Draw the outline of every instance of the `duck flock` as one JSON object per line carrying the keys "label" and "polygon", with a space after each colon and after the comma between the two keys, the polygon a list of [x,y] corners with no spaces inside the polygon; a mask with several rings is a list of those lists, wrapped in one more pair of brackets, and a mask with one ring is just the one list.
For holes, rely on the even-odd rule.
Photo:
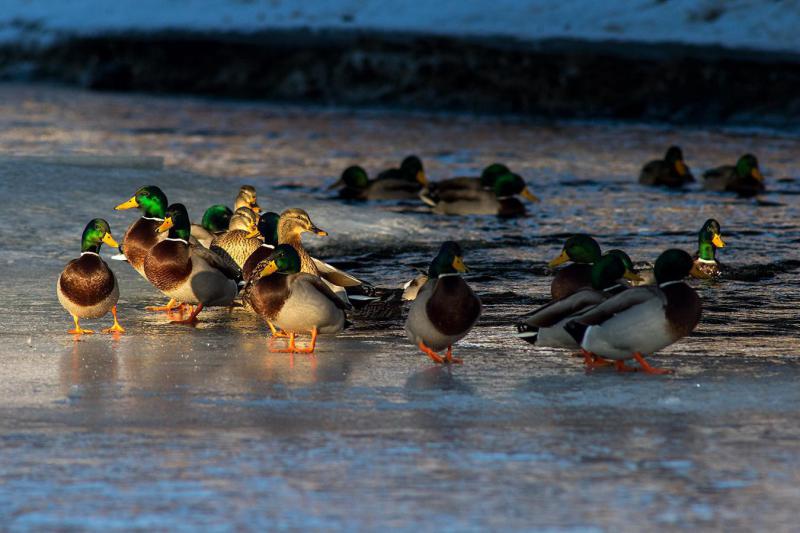
{"label": "duck flock", "polygon": [[[209,206],[199,223],[192,223],[184,204],[170,203],[158,186],[143,186],[115,210],[138,209],[142,214],[126,231],[120,245],[113,239],[108,222],[101,218],[90,220],[82,234],[80,256],[67,264],[57,280],[57,298],[74,320],[73,336],[94,333],[80,326],[80,319],[97,319],[111,312],[114,324],[102,332],[120,334],[125,331],[116,318],[119,287],[116,277],[99,254],[102,244],[120,248],[119,256],[170,300],[148,310],[181,315],[174,323],[194,324],[205,307],[238,305],[262,318],[270,330],[269,351],[314,353],[319,334],[338,334],[348,325],[347,312],[381,298],[379,289],[309,254],[302,245],[303,233],[325,234],[302,208],[291,208],[279,213],[261,211],[253,186],[242,186],[232,209],[223,204]],[[644,358],[691,333],[701,318],[701,301],[694,289],[683,281],[687,278],[709,279],[720,276],[722,267],[716,260],[716,249],[724,246],[719,222],[710,218],[700,228],[696,255],[674,248],[661,253],[651,268],[636,269],[624,250],[602,251],[597,241],[585,233],[568,237],[559,255],[548,264],[555,272],[551,285],[551,302],[517,319],[516,337],[535,346],[579,351],[587,367],[614,366],[619,371],[670,372],[650,365]],[[536,202],[522,178],[501,163],[489,164],[478,177],[459,177],[430,183],[417,156],[408,156],[399,167],[387,170],[372,178],[359,166],[348,167],[333,186],[340,198],[352,201],[421,199],[436,214],[516,216],[526,211],[519,197]],[[460,274],[468,271],[458,242],[443,242],[427,271],[405,285],[402,299],[410,301],[405,327],[409,340],[438,364],[461,363],[451,348],[471,331],[481,314],[481,301]],[[734,165],[718,167],[703,173],[703,187],[752,197],[766,190],[755,156],[746,153]],[[663,158],[643,165],[639,180],[642,184],[677,188],[695,181],[679,147],[670,147]],[[625,364],[634,359],[639,366]],[[301,343],[299,336],[311,336]]]}

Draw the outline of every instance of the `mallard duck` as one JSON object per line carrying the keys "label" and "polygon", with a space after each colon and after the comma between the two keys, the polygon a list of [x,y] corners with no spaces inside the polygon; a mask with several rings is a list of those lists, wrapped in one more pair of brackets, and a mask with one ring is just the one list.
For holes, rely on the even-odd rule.
{"label": "mallard duck", "polygon": [[257,202],[257,195],[254,187],[249,185],[242,185],[234,203],[234,211],[235,211],[242,207],[247,207],[256,213],[260,213],[261,209]]}
{"label": "mallard duck", "polygon": [[691,274],[694,278],[701,279],[712,279],[720,276],[722,272],[721,266],[716,259],[716,249],[724,247],[726,243],[722,240],[720,224],[714,219],[708,219],[704,224],[701,229],[698,236],[698,251],[694,258],[694,262]]}
{"label": "mallard duck", "polygon": [[216,204],[209,207],[204,213],[201,224],[192,223],[191,228],[191,236],[195,238],[200,244],[208,248],[215,237],[223,233],[229,229],[230,222],[233,212],[226,205]]}
{"label": "mallard duck", "polygon": [[[437,255],[430,264],[427,281],[411,304],[405,326],[407,337],[436,363],[462,363],[452,356],[452,345],[467,335],[479,318],[482,308],[480,300],[459,274],[469,271],[463,261],[463,254],[461,248],[456,242],[448,241],[443,243]],[[446,348],[447,352],[444,357],[436,353]]]}
{"label": "mallard duck", "polygon": [[572,349],[580,348],[576,341],[564,329],[565,324],[589,309],[611,297],[619,288],[619,280],[626,273],[626,267],[618,254],[608,253],[593,264],[591,271],[591,287],[582,288],[562,299],[553,301],[524,316],[522,321],[517,324],[518,337],[538,347],[546,347]]}
{"label": "mallard duck", "polygon": [[156,230],[161,233],[168,231],[168,237],[153,247],[145,260],[144,268],[147,279],[167,296],[176,301],[196,306],[187,320],[174,321],[180,323],[194,323],[202,309],[207,306],[229,306],[238,293],[238,282],[240,274],[236,267],[215,253],[199,245],[190,245],[188,240],[190,235],[190,221],[186,208],[181,204],[173,204],[167,209],[165,220]]}
{"label": "mallard duck", "polygon": [[415,199],[421,189],[427,182],[423,171],[411,172],[403,172],[402,168],[395,173],[384,174],[378,178],[370,180],[365,170],[359,166],[351,166],[344,170],[339,180],[328,188],[331,189],[339,189],[338,194],[340,198],[352,200],[392,200]]}
{"label": "mallard duck", "polygon": [[96,218],[90,221],[84,229],[82,236],[80,257],[72,260],[65,266],[58,278],[56,290],[60,304],[71,314],[74,321],[74,329],[67,331],[72,334],[90,334],[94,331],[81,328],[78,319],[99,318],[111,311],[114,321],[112,326],[103,330],[104,333],[121,333],[125,331],[117,321],[117,303],[119,296],[119,289],[115,274],[98,254],[103,243],[116,248],[119,246],[112,236],[108,222],[103,219]]}
{"label": "mallard duck", "polygon": [[[567,239],[559,256],[549,262],[548,267],[553,268],[567,262],[572,261],[573,263],[557,271],[551,284],[551,296],[553,300],[560,300],[583,288],[592,287],[592,265],[601,258],[601,250],[597,241],[587,234],[577,234]],[[630,258],[622,251],[611,251],[610,253],[619,256],[627,266],[623,276],[625,280],[640,282],[644,280],[628,267],[632,264]]]}
{"label": "mallard duck", "polygon": [[264,241],[247,259],[242,267],[242,275],[245,280],[250,278],[254,269],[258,264],[269,256],[278,244],[278,224],[280,217],[277,213],[271,212],[267,212],[260,215],[257,228]]}
{"label": "mallard duck", "polygon": [[[625,275],[622,277],[627,285],[634,286],[647,285],[651,285],[655,284],[655,278],[651,264],[643,263],[635,265],[627,253],[618,249],[612,249],[604,253],[603,256],[610,255],[616,255],[622,262],[625,267]],[[618,280],[620,284],[623,281]]]}
{"label": "mallard duck", "polygon": [[496,176],[483,177],[479,180],[472,178],[456,178],[433,184],[421,192],[420,197],[427,205],[431,206],[433,213],[447,215],[495,215],[503,217],[509,217],[523,215],[526,211],[525,206],[514,196],[518,194],[531,201],[538,202],[538,198],[530,192],[523,179],[518,174],[507,172]]}
{"label": "mallard duck", "polygon": [[416,183],[420,188],[428,182],[421,159],[415,155],[409,155],[403,159],[399,168],[390,168],[379,173],[376,180],[393,180],[398,179],[406,181],[410,183]]}
{"label": "mallard duck", "polygon": [[[279,244],[270,255],[256,266],[244,289],[243,298],[251,308],[267,322],[273,334],[270,339],[270,351],[304,352],[309,353],[314,351],[318,334],[334,334],[343,330],[346,323],[345,311],[349,306],[336,296],[319,277],[301,272],[301,258],[294,248],[287,244]],[[311,340],[306,348],[298,348],[295,343],[297,334],[310,332]],[[288,347],[284,350],[274,350],[273,339],[282,336],[289,336]],[[276,326],[283,332],[277,332]]]}
{"label": "mallard duck", "polygon": [[694,178],[691,173],[688,166],[684,162],[682,150],[677,146],[671,146],[667,151],[663,160],[655,160],[648,163],[642,168],[639,178],[639,183],[647,185],[662,185],[675,188],[681,187],[687,183],[693,182]]}
{"label": "mallard duck", "polygon": [[214,238],[209,249],[220,256],[230,258],[239,268],[243,266],[248,257],[259,248],[263,242],[257,226],[259,218],[249,207],[239,207],[231,219],[228,231]]}
{"label": "mallard duck", "polygon": [[624,361],[632,358],[638,361],[642,370],[648,373],[662,374],[670,371],[650,366],[644,359],[645,354],[649,355],[672,344],[692,332],[698,323],[701,315],[701,302],[695,291],[682,281],[689,273],[693,264],[691,256],[683,250],[671,249],[661,254],[657,260],[654,269],[658,286],[634,287],[608,299],[565,325],[566,330],[585,351],[603,358],[614,360],[618,371],[630,371],[636,369],[625,366]]}
{"label": "mallard duck", "polygon": [[298,208],[290,208],[281,213],[278,224],[278,239],[280,244],[288,244],[294,247],[301,259],[301,272],[307,273],[321,277],[333,286],[332,288],[340,297],[344,291],[337,291],[336,288],[366,287],[368,284],[322,261],[312,258],[303,247],[301,237],[303,233],[309,232],[321,236],[328,236],[327,232],[317,227],[311,220],[307,212]]}
{"label": "mallard duck", "polygon": [[131,266],[141,275],[146,278],[144,271],[144,261],[151,248],[166,237],[155,230],[163,223],[166,209],[168,205],[166,196],[161,189],[156,186],[146,186],[139,189],[131,199],[115,207],[116,211],[137,208],[142,212],[142,216],[131,225],[123,236],[121,251]]}
{"label": "mallard duck", "polygon": [[739,158],[735,166],[722,166],[706,171],[703,175],[704,181],[703,186],[706,190],[735,192],[742,197],[752,197],[765,191],[764,177],[760,171],[756,157],[751,154],[745,154]]}

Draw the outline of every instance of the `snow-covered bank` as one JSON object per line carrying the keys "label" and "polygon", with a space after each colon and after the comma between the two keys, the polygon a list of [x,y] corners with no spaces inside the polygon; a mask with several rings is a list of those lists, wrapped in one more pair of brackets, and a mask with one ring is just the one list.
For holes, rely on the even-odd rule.
{"label": "snow-covered bank", "polygon": [[800,0],[625,0],[607,1],[585,0],[440,0],[436,2],[367,0],[184,0],[180,1],[150,0],[80,0],[64,1],[42,0],[5,0],[0,14],[0,41],[44,41],[66,35],[82,35],[135,30],[148,31],[171,29],[208,32],[249,32],[273,29],[331,29],[408,32],[449,36],[505,36],[525,40],[537,40],[555,38],[678,43],[778,51],[800,52]]}

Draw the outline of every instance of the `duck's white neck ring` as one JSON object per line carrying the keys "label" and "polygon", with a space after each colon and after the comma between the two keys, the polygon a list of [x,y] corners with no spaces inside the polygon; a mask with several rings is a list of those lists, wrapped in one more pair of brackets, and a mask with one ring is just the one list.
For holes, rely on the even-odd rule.
{"label": "duck's white neck ring", "polygon": [[182,239],[178,238],[170,238],[168,237],[164,240],[169,241],[181,242],[187,245],[189,244],[187,240]]}
{"label": "duck's white neck ring", "polygon": [[461,274],[457,272],[455,273],[447,273],[441,274],[437,277],[439,278],[455,276],[460,276]]}
{"label": "duck's white neck ring", "polygon": [[153,221],[163,222],[164,220],[163,218],[149,217],[142,216],[141,219]]}
{"label": "duck's white neck ring", "polygon": [[265,247],[269,249],[274,249],[274,246],[270,244],[265,243],[261,245],[261,247]]}
{"label": "duck's white neck ring", "polygon": [[89,251],[85,251],[81,253],[81,256],[88,254],[94,255],[99,257],[99,254],[95,252]]}
{"label": "duck's white neck ring", "polygon": [[660,284],[659,287],[662,288],[672,285],[683,283],[683,281],[681,280],[673,280],[675,281],[671,281]]}
{"label": "duck's white neck ring", "polygon": [[701,258],[697,258],[696,261],[700,263],[709,264],[716,264],[717,262],[716,260],[712,259],[713,260],[708,260]]}

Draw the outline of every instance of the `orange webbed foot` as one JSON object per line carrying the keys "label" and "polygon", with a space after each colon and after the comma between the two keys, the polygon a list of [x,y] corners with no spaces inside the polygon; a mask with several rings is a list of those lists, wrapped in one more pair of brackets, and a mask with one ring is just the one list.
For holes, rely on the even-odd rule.
{"label": "orange webbed foot", "polygon": [[673,370],[669,369],[653,367],[643,358],[642,354],[637,352],[633,355],[636,360],[642,367],[642,371],[648,374],[657,375],[662,375],[669,374],[673,373]]}
{"label": "orange webbed foot", "polygon": [[452,352],[452,345],[450,345],[447,350],[445,358],[446,363],[451,364],[463,364],[463,360],[462,359],[453,357]]}
{"label": "orange webbed foot", "polygon": [[430,357],[435,363],[440,364],[444,364],[445,360],[439,355],[434,351],[428,347],[421,341],[420,341],[418,345],[419,349],[424,353]]}

